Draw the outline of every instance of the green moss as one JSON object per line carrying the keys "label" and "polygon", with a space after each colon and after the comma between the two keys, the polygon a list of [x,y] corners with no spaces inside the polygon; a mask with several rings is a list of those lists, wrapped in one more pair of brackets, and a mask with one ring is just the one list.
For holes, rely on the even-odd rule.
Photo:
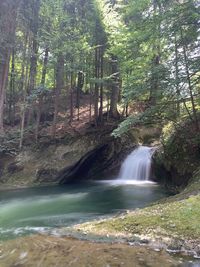
{"label": "green moss", "polygon": [[142,242],[146,239],[149,244],[157,243],[161,243],[161,246],[176,249],[194,250],[198,253],[199,250],[200,234],[200,167],[191,180],[188,186],[180,194],[166,198],[151,206],[143,209],[138,209],[134,211],[129,211],[125,214],[108,219],[99,221],[86,223],[81,225],[74,226],[73,230],[78,231],[79,234],[88,234],[88,236],[106,236],[118,239],[121,238],[130,241]]}
{"label": "green moss", "polygon": [[163,184],[171,190],[176,193],[181,191],[187,186],[191,179],[191,178],[196,171],[200,165],[200,140],[199,133],[196,128],[193,122],[186,117],[182,122],[176,124],[170,123],[163,128],[162,137],[162,146],[154,155],[154,169],[155,177],[157,181]]}
{"label": "green moss", "polygon": [[[190,120],[185,120],[174,128],[172,128],[171,124],[168,130],[164,129],[163,136],[164,151],[163,158],[164,163],[167,169],[175,168],[178,174],[182,175],[189,174],[193,173],[199,165],[200,159],[200,139],[199,134],[193,124]],[[169,134],[168,132],[169,129]]]}
{"label": "green moss", "polygon": [[87,233],[100,234],[106,234],[117,236],[124,236],[128,238],[136,236],[141,236],[150,239],[159,238],[163,239],[167,238],[180,240],[198,240],[200,235],[200,196],[199,195],[195,196],[190,196],[188,199],[154,205],[154,206],[139,210],[137,210],[121,216],[98,222],[88,223],[82,225],[76,226],[76,230],[78,226],[79,231],[83,231]]}

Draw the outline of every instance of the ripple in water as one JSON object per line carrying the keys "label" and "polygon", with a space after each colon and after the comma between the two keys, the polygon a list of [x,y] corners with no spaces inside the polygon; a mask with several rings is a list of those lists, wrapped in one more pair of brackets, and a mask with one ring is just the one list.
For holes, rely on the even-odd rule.
{"label": "ripple in water", "polygon": [[140,184],[118,183],[111,181],[108,182],[96,182],[84,184],[85,185],[48,187],[1,192],[0,201],[0,238],[3,239],[13,237],[19,235],[38,232],[47,232],[56,227],[63,227],[72,225],[115,214],[115,213],[146,206],[150,203],[168,195],[167,192],[163,191],[160,187],[154,184]]}

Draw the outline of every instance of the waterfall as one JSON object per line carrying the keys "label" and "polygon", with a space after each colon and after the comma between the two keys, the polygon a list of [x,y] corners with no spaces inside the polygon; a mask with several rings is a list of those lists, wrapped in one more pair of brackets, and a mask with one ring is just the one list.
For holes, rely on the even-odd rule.
{"label": "waterfall", "polygon": [[155,150],[151,147],[141,146],[137,148],[125,159],[125,160],[122,165],[119,176],[120,181],[121,180],[128,180],[143,181],[147,181],[150,179],[151,165],[151,161],[152,155]]}

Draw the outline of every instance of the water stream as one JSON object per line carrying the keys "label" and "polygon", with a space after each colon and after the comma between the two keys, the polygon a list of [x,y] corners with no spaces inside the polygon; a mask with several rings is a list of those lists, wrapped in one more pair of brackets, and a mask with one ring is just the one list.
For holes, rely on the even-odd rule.
{"label": "water stream", "polygon": [[113,181],[93,182],[85,184],[51,187],[43,187],[39,188],[15,190],[4,192],[0,192],[0,230],[1,238],[7,238],[33,232],[39,232],[46,231],[52,228],[57,227],[67,226],[94,219],[101,216],[106,216],[117,212],[146,206],[152,202],[165,196],[167,193],[157,185],[149,182],[151,166],[151,162],[152,148],[141,146],[132,152],[123,163],[120,173],[120,178]]}
{"label": "water stream", "polygon": [[[51,233],[51,231],[55,233],[55,229],[62,227],[69,226],[87,221],[112,215],[116,213],[143,207],[147,206],[151,203],[168,195],[166,191],[156,184],[150,181],[151,175],[151,159],[153,152],[152,148],[142,146],[133,151],[125,160],[120,171],[118,179],[111,181],[99,181],[73,185],[48,187],[33,188],[5,191],[0,192],[0,241],[13,238],[32,233],[42,233],[46,232]],[[183,267],[199,266],[199,263],[189,263],[182,265]]]}
{"label": "water stream", "polygon": [[146,206],[150,203],[159,199],[167,195],[165,191],[155,184],[142,184],[138,185],[130,184],[116,184],[111,181],[107,181],[103,182],[94,182],[81,184],[77,185],[48,187],[33,188],[0,192],[0,239],[4,239],[31,233],[48,231],[56,227],[68,226],[82,222],[95,219],[99,217],[106,216],[129,209],[133,209]]}
{"label": "water stream", "polygon": [[151,161],[152,155],[155,150],[154,148],[150,147],[142,146],[140,146],[137,148],[127,157],[122,165],[119,176],[119,179],[127,181],[127,180],[140,181],[149,181],[151,177],[150,178],[151,170]]}

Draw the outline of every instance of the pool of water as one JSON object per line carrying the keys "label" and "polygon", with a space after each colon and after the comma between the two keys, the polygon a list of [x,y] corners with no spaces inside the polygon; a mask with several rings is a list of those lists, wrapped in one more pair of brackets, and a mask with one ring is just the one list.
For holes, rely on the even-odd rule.
{"label": "pool of water", "polygon": [[137,183],[127,182],[119,183],[115,181],[105,182],[94,182],[77,185],[73,185],[49,187],[32,188],[17,190],[6,191],[0,192],[0,239],[7,239],[26,234],[50,231],[56,227],[63,227],[95,219],[99,217],[113,215],[113,214],[127,210],[139,208],[146,206],[155,201],[167,196],[167,192],[157,185],[153,183]]}

